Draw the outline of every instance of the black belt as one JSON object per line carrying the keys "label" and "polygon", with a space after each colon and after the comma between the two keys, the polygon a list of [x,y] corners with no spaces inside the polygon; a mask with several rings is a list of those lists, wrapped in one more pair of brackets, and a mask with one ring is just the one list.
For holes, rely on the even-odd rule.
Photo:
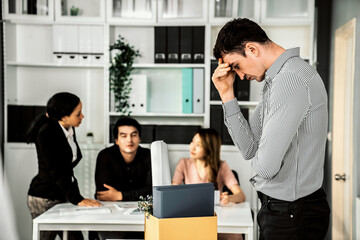
{"label": "black belt", "polygon": [[[300,200],[317,199],[322,198],[326,196],[326,195],[323,189],[321,188],[311,194],[304,197],[298,199],[292,202],[302,201]],[[261,192],[257,191],[258,197],[260,200],[262,204],[266,202],[272,201],[281,202],[289,202],[291,201],[280,200],[269,196]]]}

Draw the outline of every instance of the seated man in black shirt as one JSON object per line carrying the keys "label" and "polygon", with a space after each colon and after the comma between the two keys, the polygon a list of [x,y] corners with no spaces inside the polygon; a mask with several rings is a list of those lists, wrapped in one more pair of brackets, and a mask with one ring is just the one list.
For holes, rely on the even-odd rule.
{"label": "seated man in black shirt", "polygon": [[[138,201],[140,196],[152,195],[152,186],[151,165],[150,150],[139,146],[141,133],[141,126],[135,119],[127,117],[121,117],[116,123],[113,129],[113,134],[115,141],[114,145],[104,149],[98,154],[95,173],[96,192],[95,197],[101,201]],[[116,234],[116,238],[144,238],[144,232],[132,233],[115,232],[113,233],[101,233],[100,236],[105,234],[107,238]]]}

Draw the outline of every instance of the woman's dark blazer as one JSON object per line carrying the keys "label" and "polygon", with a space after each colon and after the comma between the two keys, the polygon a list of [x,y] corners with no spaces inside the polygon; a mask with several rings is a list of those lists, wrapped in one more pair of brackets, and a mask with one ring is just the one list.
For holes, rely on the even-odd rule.
{"label": "woman's dark blazer", "polygon": [[73,168],[77,165],[82,157],[82,155],[75,136],[75,128],[74,131],[74,138],[77,148],[77,158],[73,163],[72,161],[73,155],[72,150],[58,121],[52,121],[50,120],[41,127],[35,142],[38,160],[38,173],[32,180],[28,194],[37,197],[46,198],[52,200],[68,201],[76,205],[85,198],[81,196],[76,179],[74,176]]}

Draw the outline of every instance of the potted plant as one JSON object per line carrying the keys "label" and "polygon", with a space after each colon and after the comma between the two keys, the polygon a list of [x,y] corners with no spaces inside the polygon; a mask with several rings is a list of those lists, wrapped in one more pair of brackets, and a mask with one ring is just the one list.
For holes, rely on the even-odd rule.
{"label": "potted plant", "polygon": [[150,213],[152,216],[153,212],[153,200],[152,195],[147,195],[146,197],[140,196],[139,198],[140,200],[138,202],[138,210],[144,212],[145,212],[145,216],[148,216]]}
{"label": "potted plant", "polygon": [[77,16],[79,14],[80,10],[80,8],[73,6],[70,8],[70,15],[73,16]]}
{"label": "potted plant", "polygon": [[113,91],[115,100],[115,110],[125,115],[130,115],[129,106],[128,100],[131,89],[131,79],[130,75],[133,70],[132,66],[136,57],[141,56],[138,50],[135,50],[134,47],[125,42],[125,39],[119,35],[119,39],[112,45],[110,46],[110,50],[112,57],[111,65],[110,66],[109,71],[110,91]]}

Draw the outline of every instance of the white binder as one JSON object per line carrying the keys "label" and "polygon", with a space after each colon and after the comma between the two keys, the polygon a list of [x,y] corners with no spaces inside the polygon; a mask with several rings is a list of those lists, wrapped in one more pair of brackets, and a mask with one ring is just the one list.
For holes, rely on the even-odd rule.
{"label": "white binder", "polygon": [[78,26],[76,25],[66,25],[65,28],[65,47],[66,59],[66,63],[78,63],[79,44],[78,37]]}
{"label": "white binder", "polygon": [[104,48],[104,43],[103,45],[104,37],[104,31],[103,26],[91,26],[91,47],[92,59],[91,57],[92,63],[97,63],[102,64],[104,60],[103,58]]}
{"label": "white binder", "polygon": [[65,58],[65,46],[66,30],[66,26],[64,25],[54,25],[53,28],[53,45],[54,62],[59,63],[65,63],[66,59]]}
{"label": "white binder", "polygon": [[78,28],[79,51],[79,62],[82,63],[90,63],[91,61],[90,57],[92,45],[92,41],[91,36],[92,38],[91,31],[92,29],[90,25],[79,25]]}
{"label": "white binder", "polygon": [[66,33],[65,34],[65,52],[70,53],[78,53],[79,51],[78,31],[78,26],[76,25],[65,25],[65,29],[64,27]]}
{"label": "white binder", "polygon": [[193,71],[193,113],[204,113],[204,69],[200,68],[194,68]]}
{"label": "white binder", "polygon": [[130,111],[134,114],[142,114],[146,113],[147,109],[147,75],[141,74],[135,74],[130,76],[132,79],[132,89],[130,92],[129,105],[130,103]]}

